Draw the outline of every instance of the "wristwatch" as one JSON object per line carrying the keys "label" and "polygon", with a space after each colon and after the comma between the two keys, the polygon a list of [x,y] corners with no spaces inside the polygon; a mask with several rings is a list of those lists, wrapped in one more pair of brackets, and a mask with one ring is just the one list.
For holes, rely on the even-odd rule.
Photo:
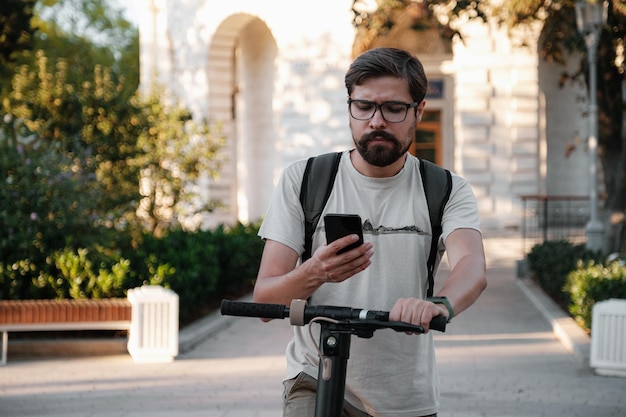
{"label": "wristwatch", "polygon": [[448,323],[451,321],[454,315],[454,311],[452,306],[450,302],[447,297],[443,296],[440,296],[436,297],[429,297],[425,300],[436,304],[440,304],[444,305],[447,309],[449,313],[448,319]]}

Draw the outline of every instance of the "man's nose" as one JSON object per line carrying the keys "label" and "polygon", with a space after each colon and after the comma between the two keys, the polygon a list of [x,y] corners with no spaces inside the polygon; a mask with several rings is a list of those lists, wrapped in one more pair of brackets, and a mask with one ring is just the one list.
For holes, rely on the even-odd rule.
{"label": "man's nose", "polygon": [[378,106],[375,110],[374,114],[370,120],[369,124],[371,128],[376,129],[380,129],[386,127],[386,121],[383,117],[382,113],[382,109]]}

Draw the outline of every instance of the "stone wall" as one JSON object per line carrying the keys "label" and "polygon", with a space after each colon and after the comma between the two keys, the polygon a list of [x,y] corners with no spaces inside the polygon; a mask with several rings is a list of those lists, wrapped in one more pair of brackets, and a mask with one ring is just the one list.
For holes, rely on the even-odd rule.
{"label": "stone wall", "polygon": [[[206,218],[205,227],[224,221],[254,220],[262,216],[282,169],[291,162],[323,152],[342,149],[353,145],[349,133],[343,76],[351,61],[355,31],[351,23],[350,0],[322,0],[314,2],[274,0],[270,8],[267,2],[236,0],[218,3],[205,0],[174,2],[150,0],[152,7],[140,23],[142,82],[144,87],[154,72],[197,114],[220,122],[228,139],[228,161],[219,179],[206,182],[207,192],[225,202],[228,208]],[[429,77],[443,81],[445,96],[426,104],[442,110],[444,165],[469,179],[478,199],[485,228],[517,227],[521,221],[519,195],[544,192],[548,183],[553,191],[566,179],[546,180],[546,167],[554,156],[546,151],[546,121],[551,118],[540,88],[538,56],[535,47],[517,47],[521,40],[535,46],[538,35],[537,28],[512,35],[493,25],[463,22],[461,26],[465,42],[455,41],[450,55],[439,47],[428,53],[419,53]],[[562,114],[557,124],[548,124],[552,130],[573,124],[579,115]],[[559,169],[559,176],[572,168]],[[546,84],[554,74],[542,80]]]}

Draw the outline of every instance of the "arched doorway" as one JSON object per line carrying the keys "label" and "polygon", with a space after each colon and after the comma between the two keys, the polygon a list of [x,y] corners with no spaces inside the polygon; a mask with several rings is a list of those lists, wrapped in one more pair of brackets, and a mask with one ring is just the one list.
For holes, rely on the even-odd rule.
{"label": "arched doorway", "polygon": [[213,223],[240,221],[244,222],[257,220],[264,214],[272,188],[275,128],[272,108],[275,76],[276,43],[267,25],[255,16],[244,14],[235,14],[224,20],[213,35],[209,51],[209,113],[213,121],[220,123],[227,140],[225,151],[227,158],[219,179],[211,182],[211,195],[225,203],[225,209],[213,216]]}

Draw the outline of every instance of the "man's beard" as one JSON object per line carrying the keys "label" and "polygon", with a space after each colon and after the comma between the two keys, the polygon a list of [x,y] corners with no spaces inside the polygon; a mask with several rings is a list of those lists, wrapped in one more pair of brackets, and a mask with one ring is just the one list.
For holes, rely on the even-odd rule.
{"label": "man's beard", "polygon": [[[397,137],[390,133],[383,131],[373,131],[362,136],[358,141],[353,137],[358,152],[365,161],[371,165],[379,167],[384,167],[392,164],[402,157],[409,149],[411,143],[409,142],[404,146]],[[375,138],[385,138],[392,146],[385,145],[371,144],[371,141]]]}

